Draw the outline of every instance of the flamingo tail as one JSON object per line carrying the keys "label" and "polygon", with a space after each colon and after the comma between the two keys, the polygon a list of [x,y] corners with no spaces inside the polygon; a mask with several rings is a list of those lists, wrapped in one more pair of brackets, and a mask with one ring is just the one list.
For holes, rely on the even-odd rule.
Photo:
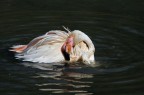
{"label": "flamingo tail", "polygon": [[16,45],[12,47],[11,47],[10,51],[12,51],[18,53],[22,53],[27,47],[27,45]]}

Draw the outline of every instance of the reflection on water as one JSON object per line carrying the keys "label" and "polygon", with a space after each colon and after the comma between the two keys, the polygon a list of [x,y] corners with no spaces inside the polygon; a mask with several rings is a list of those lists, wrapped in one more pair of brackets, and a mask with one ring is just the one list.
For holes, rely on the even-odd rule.
{"label": "reflection on water", "polygon": [[89,79],[93,78],[93,74],[89,74],[82,72],[77,71],[80,70],[81,70],[82,67],[75,66],[65,67],[63,65],[55,64],[46,64],[34,63],[36,64],[30,63],[26,63],[26,62],[21,64],[32,67],[33,68],[37,68],[43,70],[47,70],[45,71],[35,73],[35,75],[30,77],[36,80],[45,79],[48,81],[37,83],[34,85],[37,86],[39,91],[43,91],[48,92],[46,91],[53,93],[78,93],[75,95],[90,95],[93,93],[89,93],[86,89],[83,88],[88,88],[92,87],[90,86],[93,82],[89,80]]}
{"label": "reflection on water", "polygon": [[[39,5],[38,1],[33,4],[32,1],[24,0],[20,2],[16,0],[7,0],[1,1],[0,12],[0,32],[1,30],[0,39],[0,79],[0,94],[5,95],[44,95],[42,94],[51,95],[69,95],[67,94],[76,95],[116,95],[142,95],[144,94],[142,89],[144,81],[144,58],[143,60],[144,52],[144,43],[143,45],[144,37],[144,25],[143,16],[138,15],[122,14],[118,12],[120,10],[109,12],[105,11],[101,12],[97,12],[97,10],[89,11],[85,10],[81,11],[77,10],[75,11],[53,10],[45,10],[51,8],[53,6],[46,7],[47,4],[45,4],[46,9],[41,5],[42,9],[35,10],[35,6]],[[63,25],[70,28],[71,30],[78,29],[84,32],[89,35],[95,45],[96,51],[95,55],[96,61],[98,65],[96,67],[77,65],[75,66],[65,67],[59,63],[55,64],[43,64],[23,62],[15,59],[13,53],[8,51],[9,47],[13,45],[22,44],[26,44],[35,37],[41,35],[50,30],[55,30],[53,29],[62,30]],[[32,8],[31,10],[27,10],[28,6]],[[93,4],[98,4],[103,5],[101,2]],[[121,0],[116,0],[114,1],[122,2]],[[92,1],[88,1],[88,3],[92,4]],[[82,7],[81,2],[81,10],[86,7]],[[123,2],[122,4],[127,4],[127,2]],[[78,1],[76,5],[78,9]],[[64,5],[61,9],[65,9]],[[106,9],[108,7],[102,6]],[[93,7],[89,4],[90,8]],[[7,4],[8,1],[11,4]],[[130,10],[130,6],[127,10]],[[22,8],[23,10],[17,9]],[[56,2],[57,0],[52,1]],[[94,2],[98,2],[97,0]],[[30,4],[27,6],[25,5]]]}
{"label": "reflection on water", "polygon": [[91,75],[79,73],[71,72],[47,72],[49,73],[45,72],[47,73],[37,73],[37,76],[33,76],[36,78],[46,78],[50,79],[55,80],[54,84],[53,82],[48,83],[50,82],[36,84],[36,86],[39,86],[39,90],[42,91],[52,91],[52,93],[64,93],[66,92],[75,93],[79,94],[78,93],[82,94],[81,93],[85,94],[84,93],[86,94],[84,95],[88,94],[86,95],[90,94],[85,90],[82,88],[90,87],[90,84],[93,82],[87,81],[81,81],[81,79],[86,79],[94,77]]}

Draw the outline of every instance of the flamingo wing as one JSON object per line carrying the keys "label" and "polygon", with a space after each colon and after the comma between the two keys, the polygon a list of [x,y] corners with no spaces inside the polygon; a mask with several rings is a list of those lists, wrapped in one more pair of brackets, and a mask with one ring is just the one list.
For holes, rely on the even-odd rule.
{"label": "flamingo wing", "polygon": [[57,30],[53,30],[48,32],[44,35],[38,37],[32,40],[22,52],[16,54],[16,58],[19,59],[23,59],[23,61],[39,62],[40,63],[48,63],[59,62],[64,61],[64,58],[61,52],[61,48],[65,41],[69,35],[69,34],[63,31]]}

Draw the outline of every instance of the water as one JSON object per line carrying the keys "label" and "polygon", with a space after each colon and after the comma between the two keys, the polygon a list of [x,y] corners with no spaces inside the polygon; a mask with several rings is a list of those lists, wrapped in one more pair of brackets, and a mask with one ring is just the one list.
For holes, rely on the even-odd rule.
{"label": "water", "polygon": [[[1,43],[0,52],[0,94],[3,95],[69,95],[135,95],[144,95],[144,91],[142,90],[144,86],[144,58],[143,60],[144,52],[144,43],[143,45],[144,37],[144,29],[143,6],[144,2],[142,0],[137,1],[133,1],[127,0],[128,1],[116,0],[109,1],[103,0],[95,0],[87,1],[89,0],[75,1],[77,0],[70,1],[62,0],[60,1],[56,0],[50,1],[42,0],[44,1],[34,0],[25,0],[21,1],[17,0],[5,0],[0,2],[0,45]],[[79,66],[68,67],[58,66],[54,66],[47,64],[30,63],[26,62],[22,62],[18,60],[14,59],[14,54],[8,51],[9,47],[13,45],[22,44],[26,44],[35,37],[41,35],[50,30],[58,29],[63,30],[62,25],[70,28],[71,30],[78,29],[84,32],[89,35],[93,42],[95,46],[96,50],[95,57],[97,62],[99,66],[95,67]]]}

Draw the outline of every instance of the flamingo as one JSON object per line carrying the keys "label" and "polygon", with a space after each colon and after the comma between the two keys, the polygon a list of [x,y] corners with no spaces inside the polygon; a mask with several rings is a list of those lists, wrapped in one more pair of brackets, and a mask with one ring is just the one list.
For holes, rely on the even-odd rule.
{"label": "flamingo", "polygon": [[11,47],[10,51],[12,51],[16,53],[15,55],[16,59],[21,59],[24,61],[36,62],[41,63],[48,63],[63,62],[67,62],[71,63],[78,62],[82,62],[86,64],[88,64],[95,63],[94,52],[95,54],[95,49],[94,45],[91,40],[86,34],[79,30],[70,31],[69,29],[64,27],[66,31],[56,30],[52,30],[48,32],[41,36],[35,38],[26,45],[16,45]]}

